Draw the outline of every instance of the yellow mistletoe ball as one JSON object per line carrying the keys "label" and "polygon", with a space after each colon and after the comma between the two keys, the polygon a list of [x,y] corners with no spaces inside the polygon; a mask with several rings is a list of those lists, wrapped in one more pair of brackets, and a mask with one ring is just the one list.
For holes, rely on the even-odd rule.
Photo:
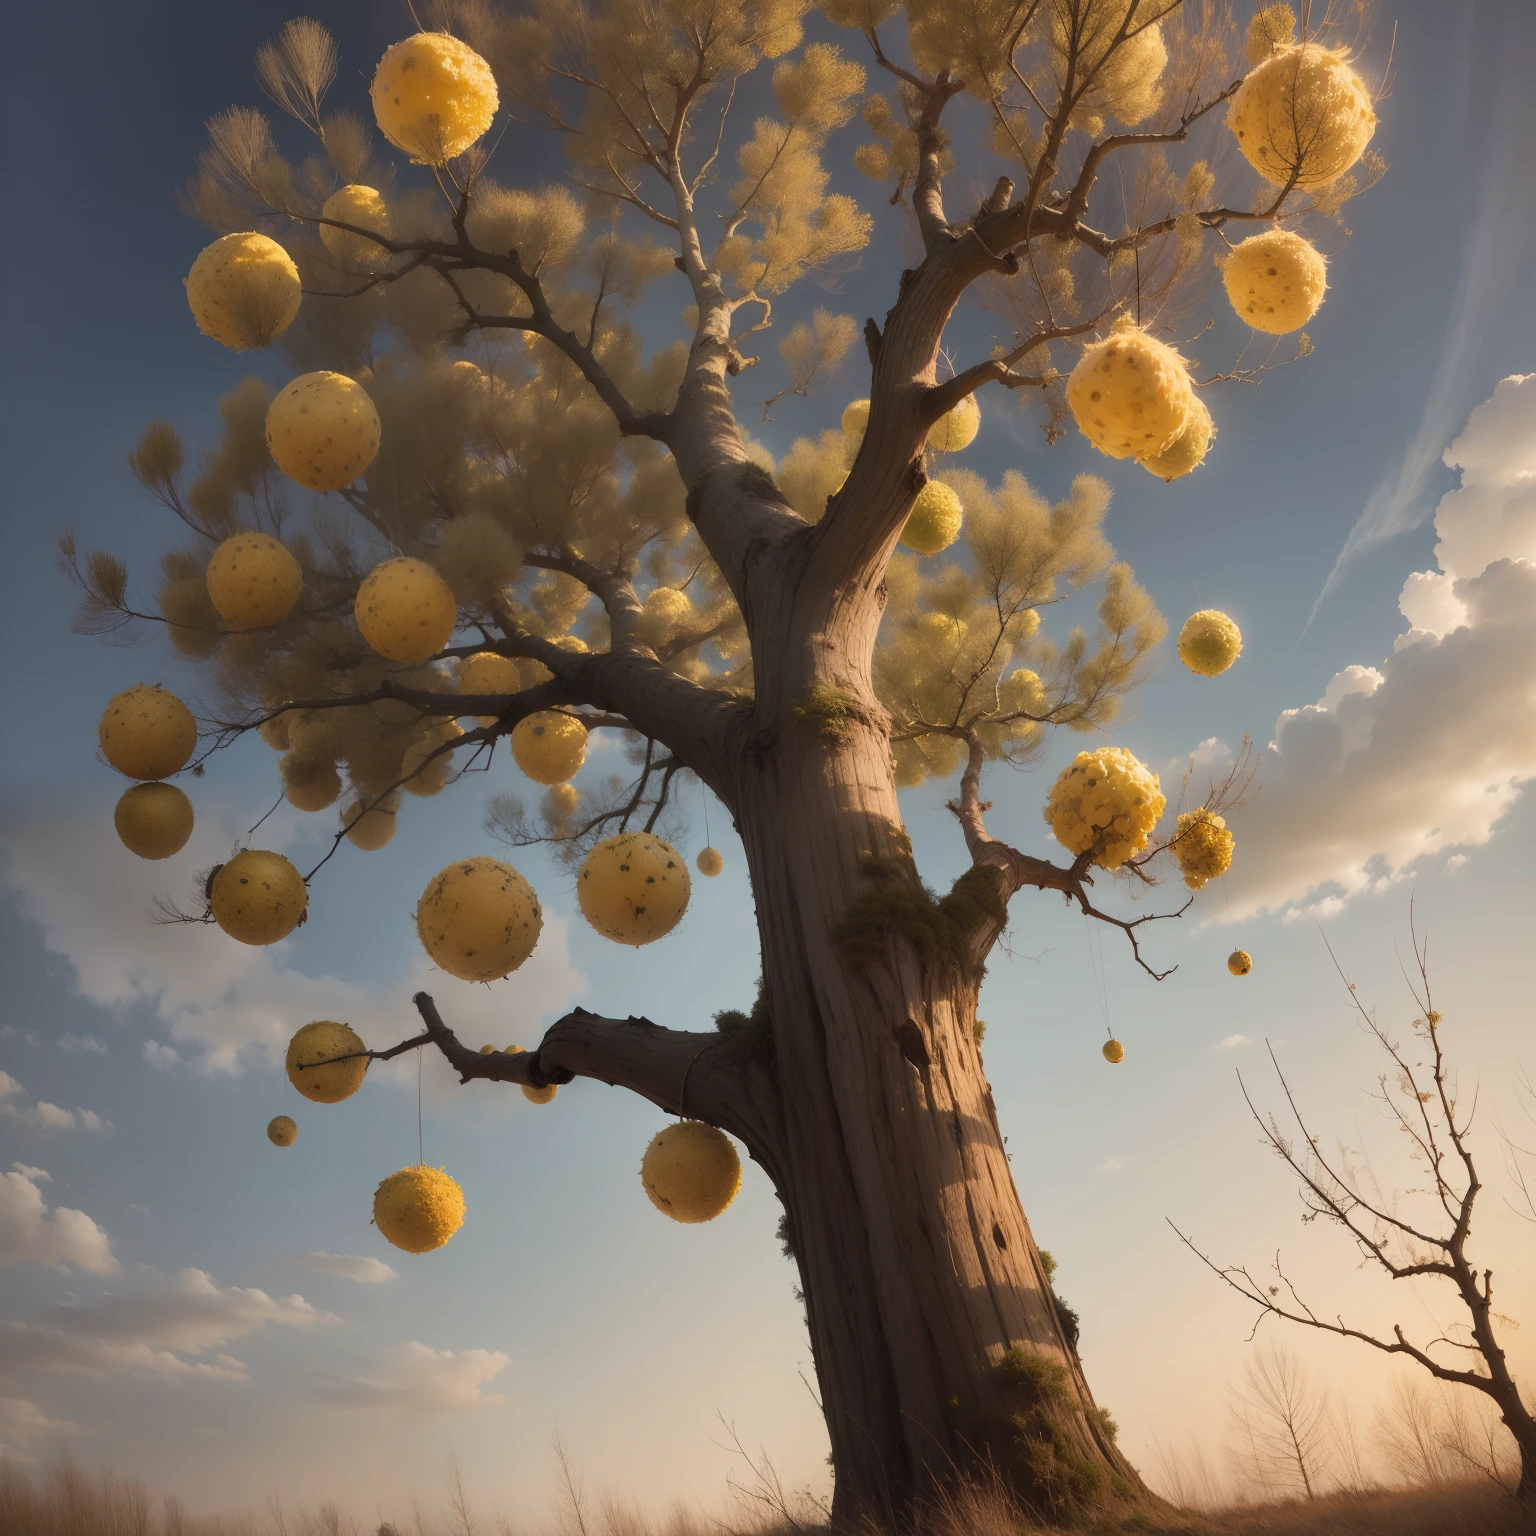
{"label": "yellow mistletoe ball", "polygon": [[395,833],[397,822],[398,797],[389,795],[371,805],[368,798],[360,797],[348,804],[341,812],[341,820],[347,840],[362,851],[378,851],[388,845]]}
{"label": "yellow mistletoe ball", "polygon": [[300,485],[319,492],[338,490],[353,483],[371,465],[379,450],[382,427],[373,401],[361,384],[343,374],[321,370],[296,377],[273,398],[266,419],[266,438],[269,451],[281,471]]}
{"label": "yellow mistletoe ball", "polygon": [[384,1179],[376,1190],[373,1206],[373,1222],[389,1243],[407,1252],[421,1254],[442,1247],[463,1224],[465,1204],[461,1187],[443,1171],[423,1164],[405,1167]]}
{"label": "yellow mistletoe ball", "polygon": [[[502,656],[494,652],[477,652],[461,661],[457,670],[456,688],[460,694],[508,695],[520,691],[523,685],[520,665],[516,659]],[[495,723],[496,716],[478,716],[477,724],[487,726]]]}
{"label": "yellow mistletoe ball", "polygon": [[867,398],[853,401],[845,408],[840,421],[841,429],[845,435],[856,442],[862,439],[867,429],[872,402]]}
{"label": "yellow mistletoe ball", "polygon": [[108,764],[128,777],[140,780],[161,780],[179,771],[189,762],[197,743],[196,721],[185,704],[162,686],[141,684],[119,693],[110,700],[100,720],[97,737]]}
{"label": "yellow mistletoe ball", "polygon": [[919,493],[901,533],[899,543],[923,556],[934,555],[953,544],[960,532],[963,521],[963,508],[959,497],[953,489],[939,481],[929,480]]}
{"label": "yellow mistletoe ball", "polygon": [[301,594],[303,578],[299,562],[281,542],[263,533],[239,533],[221,542],[210,559],[205,578],[209,598],[224,623],[232,630],[241,631],[277,624],[288,616]]}
{"label": "yellow mistletoe ball", "polygon": [[1248,975],[1252,968],[1252,959],[1248,953],[1239,949],[1232,952],[1228,957],[1227,968],[1233,976],[1239,977]]}
{"label": "yellow mistletoe ball", "polygon": [[193,808],[186,795],[176,786],[157,782],[136,784],[123,793],[114,811],[114,826],[123,845],[140,858],[160,861],[179,852],[189,839],[194,825]]}
{"label": "yellow mistletoe ball", "polygon": [[210,909],[217,925],[233,938],[248,945],[262,946],[278,942],[302,922],[307,908],[307,893],[303,879],[290,861],[271,851],[248,849],[238,853],[217,869],[210,882]]}
{"label": "yellow mistletoe ball", "polygon": [[666,936],[680,921],[688,905],[691,884],[684,860],[670,845],[650,833],[621,833],[598,844],[585,858],[578,875],[578,897],[583,914],[594,929],[616,942],[638,947]]}
{"label": "yellow mistletoe ball", "polygon": [[697,855],[696,866],[702,875],[712,878],[718,876],[723,868],[723,860],[721,854],[712,847],[706,847]]}
{"label": "yellow mistletoe ball", "polygon": [[1123,317],[1108,337],[1087,347],[1069,377],[1066,392],[1068,406],[1080,431],[1098,450],[1113,458],[1144,457],[1164,453],[1185,429],[1194,393],[1185,362],[1178,352]]}
{"label": "yellow mistletoe ball", "polygon": [[1280,47],[1249,73],[1228,106],[1227,124],[1236,137],[1243,155],[1260,175],[1274,185],[1314,188],[1330,183],[1358,162],[1375,131],[1376,117],[1368,90],[1342,51],[1307,43]]}
{"label": "yellow mistletoe ball", "polygon": [[363,1041],[347,1024],[331,1021],[316,1021],[302,1027],[294,1034],[287,1049],[285,1067],[289,1080],[301,1095],[314,1103],[333,1104],[351,1097],[362,1086],[369,1061],[361,1053],[367,1049]]}
{"label": "yellow mistletoe ball", "polygon": [[371,86],[371,100],[379,128],[388,141],[418,162],[437,165],[464,153],[489,130],[499,104],[497,84],[489,64],[464,42],[444,32],[421,32],[392,45],[381,58]]}
{"label": "yellow mistletoe ball", "polygon": [[546,816],[553,822],[563,822],[573,816],[580,802],[580,793],[573,785],[563,783],[550,787],[543,798],[543,809]]}
{"label": "yellow mistletoe ball", "polygon": [[696,616],[693,604],[683,591],[671,587],[657,587],[647,596],[644,603],[643,632],[653,641],[664,640],[689,627]]}
{"label": "yellow mistletoe ball", "polygon": [[1211,880],[1223,875],[1230,866],[1234,847],[1234,835],[1227,829],[1223,818],[1204,807],[1178,816],[1176,836],[1172,849],[1187,887],[1192,890],[1200,890]]}
{"label": "yellow mistletoe ball", "polygon": [[655,1134],[642,1159],[641,1176],[646,1194],[656,1208],[678,1222],[694,1224],[714,1219],[729,1207],[740,1188],[742,1176],[741,1162],[732,1141],[714,1126],[695,1120],[684,1120]]}
{"label": "yellow mistletoe ball", "polygon": [[524,1084],[522,1088],[523,1095],[529,1102],[541,1105],[550,1103],[555,1099],[557,1092],[557,1087],[554,1083],[540,1087]]}
{"label": "yellow mistletoe ball", "polygon": [[1092,863],[1113,871],[1145,848],[1165,805],[1158,776],[1124,748],[1107,747],[1081,753],[1053,784],[1044,813],[1057,841],[1073,855],[1093,854]]}
{"label": "yellow mistletoe ball", "polygon": [[1214,436],[1214,425],[1209,410],[1197,394],[1191,397],[1189,412],[1183,430],[1161,453],[1140,456],[1137,461],[1151,473],[1169,482],[1191,472],[1203,463]]}
{"label": "yellow mistletoe ball", "polygon": [[926,444],[937,453],[949,453],[958,452],[970,446],[978,435],[981,417],[980,408],[974,396],[966,396],[940,418],[929,431]]}
{"label": "yellow mistletoe ball", "polygon": [[285,1148],[292,1145],[296,1139],[298,1129],[295,1122],[290,1116],[278,1115],[271,1120],[266,1129],[267,1137],[272,1144],[281,1148]]}
{"label": "yellow mistletoe ball", "polygon": [[1182,627],[1178,639],[1178,653],[1181,660],[1191,671],[1204,676],[1216,676],[1230,668],[1241,654],[1242,642],[1240,629],[1229,616],[1217,610],[1201,610],[1190,616]]}
{"label": "yellow mistletoe ball", "polygon": [[189,306],[200,331],[235,351],[264,347],[289,327],[301,306],[302,286],[297,267],[281,245],[261,233],[248,232],[227,234],[202,250],[184,282]]}
{"label": "yellow mistletoe ball", "polygon": [[509,975],[524,963],[536,945],[543,922],[538,899],[527,881],[512,867],[484,855],[451,863],[429,883],[419,902],[416,916],[419,936],[430,957],[444,972],[464,980],[487,982]]}
{"label": "yellow mistletoe ball", "polygon": [[289,752],[280,760],[279,769],[285,796],[291,805],[303,812],[314,813],[333,805],[340,796],[342,786],[338,770],[332,761],[307,759],[294,752]]}
{"label": "yellow mistletoe ball", "polygon": [[1116,1039],[1111,1038],[1102,1046],[1102,1054],[1105,1060],[1111,1064],[1118,1064],[1124,1059],[1124,1045]]}
{"label": "yellow mistletoe ball", "polygon": [[1224,284],[1234,311],[1257,331],[1277,335],[1295,331],[1312,319],[1323,302],[1327,285],[1326,260],[1310,242],[1290,231],[1273,228],[1242,241],[1229,253],[1222,266]]}
{"label": "yellow mistletoe ball", "polygon": [[[360,184],[347,184],[328,197],[320,210],[323,218],[354,226],[390,238],[391,220],[387,206],[376,188]],[[329,253],[347,268],[366,269],[386,265],[390,254],[383,246],[363,235],[322,223],[318,228],[322,242]]]}
{"label": "yellow mistletoe ball", "polygon": [[444,750],[438,756],[439,749],[463,735],[462,727],[451,721],[439,725],[426,733],[406,750],[402,758],[401,771],[407,792],[424,797],[435,796],[445,788],[452,765],[452,753]]}
{"label": "yellow mistletoe ball", "polygon": [[447,644],[457,625],[457,606],[451,589],[441,575],[426,562],[409,557],[397,557],[377,564],[360,585],[354,604],[355,621],[365,641],[376,653],[396,662],[416,664],[427,660]]}
{"label": "yellow mistletoe ball", "polygon": [[528,716],[514,727],[510,739],[513,758],[522,772],[536,783],[552,785],[569,781],[584,764],[588,732],[586,726],[573,716],[556,711],[541,711]]}

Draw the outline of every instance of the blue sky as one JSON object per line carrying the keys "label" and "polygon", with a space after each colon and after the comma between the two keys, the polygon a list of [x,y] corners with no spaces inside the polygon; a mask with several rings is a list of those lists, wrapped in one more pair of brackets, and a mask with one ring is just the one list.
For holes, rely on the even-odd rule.
{"label": "blue sky", "polygon": [[[192,327],[179,281],[206,237],[173,206],[212,111],[258,98],[248,61],[290,12],[265,2],[230,10],[178,2],[138,15],[100,4],[53,4],[14,22],[5,195],[20,228],[6,290],[4,642],[8,650],[0,960],[11,983],[0,1016],[0,1157],[22,1224],[38,1205],[85,1215],[29,1255],[0,1221],[1,1321],[19,1325],[0,1395],[0,1443],[31,1455],[61,1444],[212,1505],[251,1503],[268,1484],[369,1509],[436,1488],[451,1445],[477,1498],[537,1515],[548,1497],[550,1436],[559,1429],[591,1478],[653,1501],[718,1498],[728,1469],[721,1415],[800,1483],[823,1480],[824,1433],[802,1380],[810,1355],[773,1230],[779,1207],[755,1169],[727,1218],[698,1230],[665,1223],[642,1197],[635,1171],[659,1112],[596,1084],[574,1084],[547,1110],[425,1070],[426,1152],[465,1184],[467,1227],[430,1260],[395,1254],[367,1224],[374,1183],[415,1154],[415,1065],[393,1065],[343,1107],[302,1113],[299,1145],[277,1154],[261,1128],[295,1103],[273,1054],[308,1017],[349,1016],[372,1044],[404,1034],[425,967],[409,928],[416,893],[445,861],[489,846],[474,780],[405,819],[390,849],[332,873],[314,921],[275,953],[234,953],[215,931],[147,929],[146,900],[228,843],[276,793],[270,753],[248,742],[197,787],[199,839],[173,873],[132,860],[109,829],[118,782],[93,756],[99,708],[122,685],[181,674],[162,650],[115,650],[68,633],[71,593],[51,564],[61,528],[122,551],[146,576],[166,533],[128,481],[122,456],[152,415],[209,442],[216,399],[246,368]],[[1536,316],[1516,282],[1533,227],[1530,173],[1509,150],[1533,143],[1536,109],[1519,101],[1514,69],[1536,42],[1523,5],[1386,5],[1369,54],[1380,60],[1397,22],[1392,90],[1378,111],[1388,177],[1349,208],[1311,358],[1211,401],[1220,436],[1206,468],[1171,487],[1097,456],[1072,432],[1048,449],[1035,419],[990,399],[970,465],[994,477],[1015,466],[1049,495],[1090,469],[1116,487],[1108,532],[1175,626],[1195,606],[1225,607],[1245,632],[1242,662],[1213,682],[1165,665],[1112,736],[1169,776],[1200,743],[1275,742],[1228,881],[1152,941],[1179,972],[1154,985],[1106,931],[1099,940],[1109,1021],[1129,1052],[1113,1072],[1096,1052],[1106,1027],[1082,920],[1026,892],[983,992],[987,1064],[1027,1213],[1083,1323],[1087,1373],[1139,1460],[1155,1436],[1220,1438],[1224,1384],[1241,1369],[1248,1317],[1182,1252],[1162,1222],[1171,1215],[1224,1255],[1260,1260],[1281,1241],[1318,1285],[1373,1320],[1424,1320],[1429,1293],[1404,1303],[1372,1289],[1325,1234],[1297,1227],[1290,1189],[1245,1122],[1232,1068],[1258,1073],[1258,1040],[1272,1038],[1324,1125],[1388,1146],[1359,1089],[1375,1077],[1313,920],[1388,1020],[1412,1015],[1396,969],[1412,892],[1431,943],[1455,1053],[1488,1099],[1481,1155],[1497,1171],[1491,1112],[1513,1113],[1509,1087],[1533,1023],[1525,976],[1536,809],[1536,639],[1503,559],[1536,560],[1526,481],[1536,475],[1536,390],[1498,383],[1536,370]],[[694,1029],[750,996],[757,963],[750,895],[718,806],[710,824],[728,869],[670,940],[620,955],[580,923],[564,876],[539,856],[518,859],[554,916],[528,970],[486,992],[433,979],[444,1012],[472,1038],[525,1044],[572,1002]],[[408,25],[393,7],[315,6],[343,44],[339,102],[360,107],[374,60]],[[882,232],[858,269],[799,301],[882,315],[900,265],[896,215],[873,196]],[[992,829],[1034,852],[1048,850],[1038,806],[1075,737],[1030,775],[996,777]],[[925,874],[942,884],[963,864],[943,785],[910,793],[905,809]],[[1536,1318],[1530,1235],[1490,1200],[1488,1234],[1509,1312]],[[782,402],[763,438],[779,453],[864,391],[855,367],[823,399]],[[1307,623],[1353,525],[1371,504],[1403,531],[1365,550]],[[1415,587],[1416,646],[1398,600],[1411,573],[1436,570],[1436,506],[1448,573],[1474,583],[1445,628],[1446,581]],[[1383,1373],[1342,1346],[1311,1352],[1368,1411]],[[1243,344],[1216,290],[1204,308],[1218,323],[1192,350],[1211,369]],[[389,1263],[392,1279],[363,1264],[302,1267],[294,1256],[322,1253]],[[1235,983],[1221,963],[1235,941],[1255,954],[1255,975]],[[559,174],[558,152],[530,140],[526,176]],[[283,847],[318,836],[294,814],[270,824]],[[1440,456],[1486,401],[1454,470]],[[957,187],[983,165],[961,135]],[[743,414],[768,391],[747,375]]]}

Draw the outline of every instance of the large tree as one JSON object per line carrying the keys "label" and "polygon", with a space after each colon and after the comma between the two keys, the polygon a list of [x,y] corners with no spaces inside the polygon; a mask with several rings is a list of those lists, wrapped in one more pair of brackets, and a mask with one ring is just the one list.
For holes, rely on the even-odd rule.
{"label": "large tree", "polygon": [[[1092,1396],[1017,1195],[978,1048],[977,989],[1017,892],[1047,891],[1122,929],[1145,967],[1143,916],[1102,903],[1095,868],[1149,884],[1160,853],[1195,885],[1226,863],[1219,797],[1155,835],[1163,798],[1134,759],[1095,756],[1047,811],[1070,856],[1057,863],[1014,850],[986,829],[985,772],[1036,757],[1054,730],[1101,731],[1145,673],[1166,626],[1102,533],[1109,488],[1086,475],[1053,507],[1011,471],[995,486],[953,462],[977,431],[976,399],[1039,411],[1052,441],[1072,418],[1095,446],[1169,479],[1197,468],[1213,431],[1199,389],[1310,349],[1305,337],[1199,380],[1163,337],[1189,325],[1220,258],[1240,315],[1270,337],[1296,330],[1322,299],[1323,262],[1299,228],[1336,229],[1343,201],[1375,174],[1370,97],[1322,18],[1265,6],[1245,29],[1212,0],[829,0],[455,0],[440,0],[410,48],[387,54],[372,88],[376,116],[399,159],[382,158],[359,117],[323,105],[338,53],[318,23],[294,22],[257,57],[261,83],[319,147],[290,160],[266,115],[239,106],[216,118],[185,205],[222,237],[188,281],[199,325],[236,349],[273,340],[305,377],[276,398],[250,377],[221,400],[225,439],[191,471],[172,427],[153,423],[130,458],[139,480],[187,525],[152,613],[133,607],[119,561],[66,551],[95,628],[157,618],[202,678],[203,755],[257,732],[281,752],[287,798],[303,809],[346,804],[333,858],[306,876],[317,916],[410,801],[454,782],[536,714],[561,742],[622,732],[634,773],[579,792],[557,781],[537,806],[499,797],[490,825],[515,847],[548,841],[576,863],[617,833],[677,828],[677,789],[693,775],[727,807],[744,850],[758,917],[762,980],[757,1004],[704,1035],[576,1010],[522,1055],[474,1052],[421,996],[425,1033],[388,1051],[435,1045],[462,1075],[541,1089],[588,1075],[737,1137],[774,1183],[802,1286],[836,1475],[835,1515],[900,1509],[954,1472],[994,1467],[1036,1508],[1061,1516],[1146,1495]],[[776,463],[742,423],[765,397],[808,394],[863,348],[868,398]],[[866,317],[797,310],[788,290],[811,273],[853,270],[879,218],[913,253],[897,287]],[[947,779],[970,866],[942,897],[923,884],[903,824],[897,786]],[[380,638],[418,597],[363,581],[391,556],[451,590],[456,644]],[[1097,582],[1097,633],[1045,639],[1042,612]],[[546,129],[569,151],[560,183],[517,186],[519,151]],[[753,392],[749,345],[787,310],[779,377]],[[240,588],[240,558],[272,555],[256,534],[282,540],[298,568],[272,567],[272,593]],[[880,212],[829,186],[850,153]],[[945,329],[970,298],[951,348],[992,330],[988,354],[951,360]],[[991,156],[985,180],[957,195],[952,168]],[[653,344],[681,301],[684,337]],[[1234,191],[1217,195],[1215,157],[1230,162]]]}

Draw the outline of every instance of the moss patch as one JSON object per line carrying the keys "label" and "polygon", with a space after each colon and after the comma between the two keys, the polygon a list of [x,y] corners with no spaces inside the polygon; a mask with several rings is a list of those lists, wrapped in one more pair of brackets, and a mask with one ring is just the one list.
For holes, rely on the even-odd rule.
{"label": "moss patch", "polygon": [[774,500],[786,506],[790,505],[787,496],[778,486],[772,475],[759,464],[746,461],[739,466],[736,476],[736,484],[742,492],[763,499]]}
{"label": "moss patch", "polygon": [[1111,1482],[1106,1467],[1082,1454],[1063,1421],[1071,1412],[1068,1371],[1061,1362],[1016,1345],[1005,1354],[998,1369],[1017,1387],[1023,1406],[1010,1416],[1021,1470],[1029,1484],[1028,1501],[1053,1516],[1078,1515],[1103,1499]]}
{"label": "moss patch", "polygon": [[818,683],[811,686],[796,704],[791,706],[791,713],[796,719],[809,726],[824,740],[838,744],[849,736],[856,714],[856,702],[851,694],[830,684]]}
{"label": "moss patch", "polygon": [[715,1027],[732,1053],[744,1059],[762,1061],[771,1065],[773,1053],[771,1020],[764,981],[759,977],[756,996],[750,1012],[733,1009],[720,1010],[713,1015]]}

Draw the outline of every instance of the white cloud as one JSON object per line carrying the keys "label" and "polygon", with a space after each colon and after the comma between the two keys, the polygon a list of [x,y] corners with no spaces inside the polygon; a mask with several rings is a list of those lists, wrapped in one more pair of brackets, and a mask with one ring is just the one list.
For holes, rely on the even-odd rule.
{"label": "white cloud", "polygon": [[59,1038],[59,1047],[67,1053],[76,1054],[108,1054],[108,1047],[102,1040],[93,1035],[78,1035],[68,1032]]}
{"label": "white cloud", "polygon": [[77,1426],[69,1421],[50,1418],[34,1403],[24,1398],[0,1396],[0,1454],[17,1456],[44,1436],[76,1432]]}
{"label": "white cloud", "polygon": [[399,1408],[421,1416],[440,1417],[498,1406],[506,1400],[503,1394],[483,1391],[484,1384],[494,1379],[510,1365],[510,1358],[502,1352],[477,1349],[455,1352],[434,1350],[414,1340],[389,1352],[379,1375],[333,1380],[317,1389],[316,1396],[334,1406],[360,1408]]}
{"label": "white cloud", "polygon": [[297,1266],[367,1284],[380,1283],[399,1277],[394,1269],[380,1260],[369,1256],[339,1255],[318,1251],[290,1257],[289,1262]]}
{"label": "white cloud", "polygon": [[1213,1048],[1217,1050],[1227,1050],[1234,1049],[1253,1042],[1250,1038],[1240,1033],[1227,1036],[1217,1043]]}
{"label": "white cloud", "polygon": [[61,1207],[50,1211],[37,1184],[49,1177],[41,1170],[16,1163],[17,1171],[0,1173],[0,1265],[27,1262],[53,1267],[68,1264],[92,1273],[109,1274],[119,1271],[106,1233],[83,1211]]}
{"label": "white cloud", "polygon": [[146,1039],[143,1044],[142,1055],[146,1063],[157,1070],[168,1070],[177,1064],[180,1059],[179,1053],[173,1048],[153,1039]]}
{"label": "white cloud", "polygon": [[[31,1109],[8,1103],[0,1104],[0,1114],[37,1128],[53,1130],[72,1130],[78,1127],[87,1131],[100,1133],[114,1128],[112,1122],[104,1119],[92,1111],[81,1108],[74,1111],[40,1099]],[[3,1091],[8,1095],[20,1088],[12,1078],[9,1088]]]}
{"label": "white cloud", "polygon": [[51,1176],[46,1171],[21,1162],[16,1162],[11,1166],[24,1177],[33,1182],[51,1182]]}
{"label": "white cloud", "polygon": [[258,1289],[221,1288],[203,1271],[187,1268],[168,1281],[159,1277],[144,1290],[108,1295],[95,1305],[61,1305],[48,1310],[34,1321],[0,1324],[0,1376],[30,1373],[76,1373],[97,1376],[121,1372],[145,1373],[167,1379],[198,1377],[230,1381],[249,1380],[244,1364],[217,1348],[266,1326],[307,1327],[339,1320],[316,1309],[298,1295],[275,1298]]}
{"label": "white cloud", "polygon": [[1122,1170],[1125,1166],[1124,1161],[1117,1157],[1111,1157],[1102,1164],[1098,1171],[1102,1173],[1116,1172]]}
{"label": "white cloud", "polygon": [[35,1114],[39,1123],[52,1128],[74,1129],[76,1122],[72,1111],[41,1100],[36,1105]]}

